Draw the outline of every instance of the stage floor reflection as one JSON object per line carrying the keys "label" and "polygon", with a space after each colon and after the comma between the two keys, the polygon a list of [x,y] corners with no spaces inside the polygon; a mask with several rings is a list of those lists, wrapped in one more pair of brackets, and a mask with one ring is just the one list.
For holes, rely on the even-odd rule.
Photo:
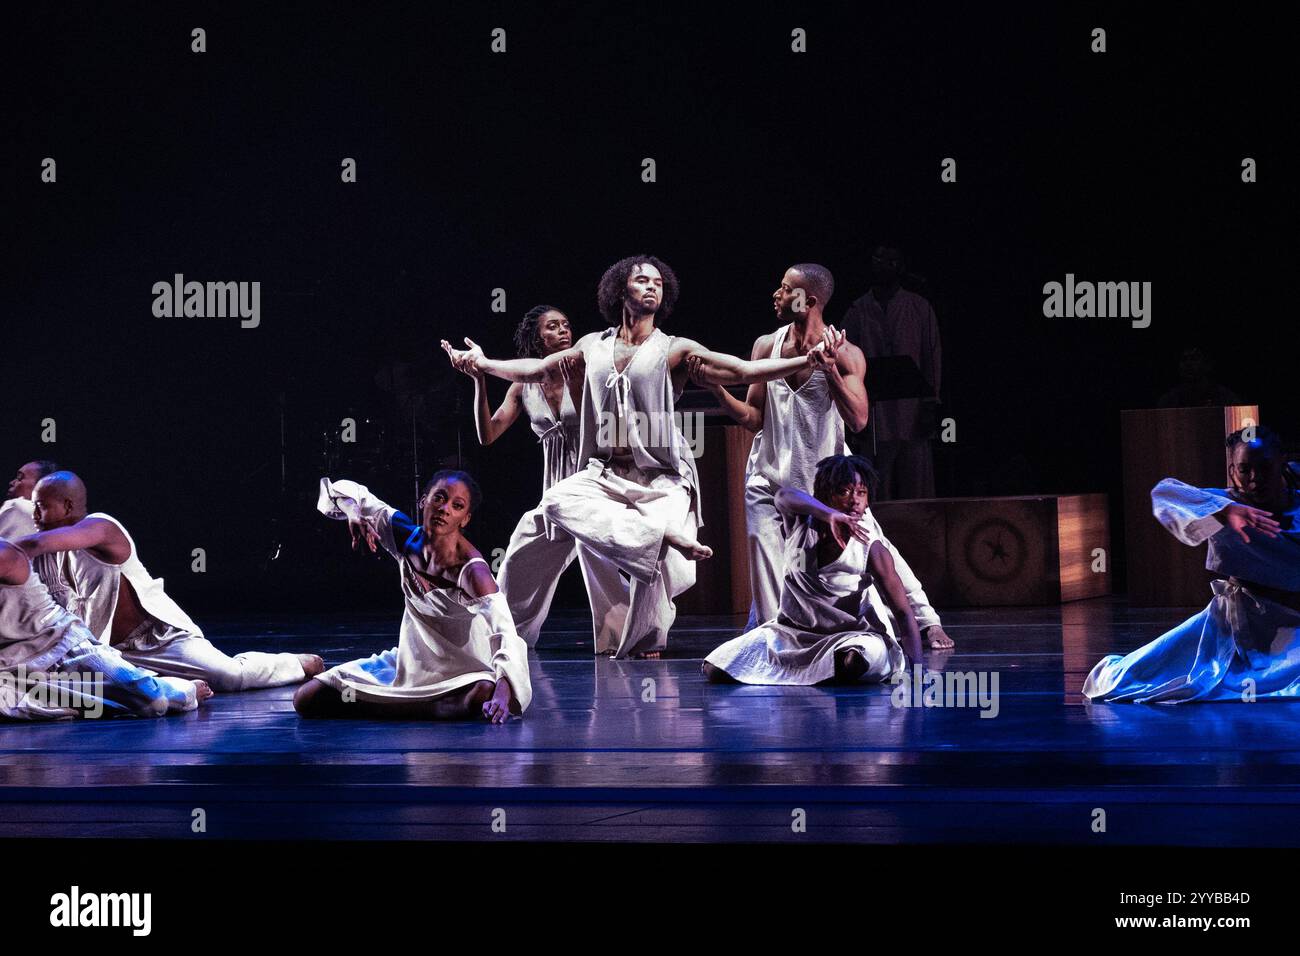
{"label": "stage floor reflection", "polygon": [[[894,687],[790,688],[708,685],[699,674],[700,657],[743,625],[741,618],[682,618],[664,660],[623,662],[591,657],[589,627],[578,612],[552,618],[532,665],[535,699],[525,719],[506,724],[300,720],[291,708],[292,688],[219,695],[199,712],[170,719],[0,725],[0,836],[203,838],[222,839],[697,841],[1289,846],[1300,842],[1300,703],[1209,704],[1168,707],[1087,704],[1077,690],[1098,657],[1142,645],[1197,609],[1128,609],[1121,600],[1106,598],[1053,608],[966,610],[944,616],[956,650],[929,654],[928,665],[996,681],[997,697],[950,706],[901,705]],[[223,649],[317,650],[330,665],[392,646],[398,626],[395,615],[204,620],[206,633]]]}

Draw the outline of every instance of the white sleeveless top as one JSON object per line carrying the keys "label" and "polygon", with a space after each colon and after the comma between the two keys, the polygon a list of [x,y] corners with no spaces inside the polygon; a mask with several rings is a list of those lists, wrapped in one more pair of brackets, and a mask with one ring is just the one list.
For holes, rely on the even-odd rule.
{"label": "white sleeveless top", "polygon": [[139,560],[133,540],[122,524],[108,514],[96,513],[88,516],[110,521],[122,531],[131,549],[125,563],[114,565],[100,560],[87,551],[54,552],[39,556],[36,565],[43,579],[47,581],[54,600],[84,621],[96,638],[105,644],[110,641],[113,616],[116,610],[121,579],[125,577],[134,590],[143,610],[158,621],[202,637],[200,629],[164,591],[163,580],[152,578]]}
{"label": "white sleeveless top", "polygon": [[558,421],[540,383],[525,383],[522,388],[522,402],[531,426],[543,448],[544,463],[543,491],[578,471],[578,454],[580,441],[581,421],[567,384],[562,389],[560,414]]}
{"label": "white sleeveless top", "polygon": [[35,570],[31,570],[24,584],[0,585],[0,670],[12,670],[22,666],[31,669],[41,669],[54,665],[75,645],[94,638],[80,620],[57,604]]}
{"label": "white sleeveless top", "polygon": [[786,564],[777,622],[804,632],[819,634],[831,634],[867,630],[882,634],[889,633],[865,594],[876,582],[867,562],[870,548],[879,538],[873,524],[864,518],[859,523],[870,533],[869,541],[863,542],[852,536],[838,558],[825,565],[818,564],[819,529],[816,522],[809,517],[785,518],[786,540]]}
{"label": "white sleeveless top", "polygon": [[[817,462],[830,455],[850,454],[845,439],[845,427],[824,371],[816,368],[800,388],[792,389],[783,377],[767,382],[763,426],[755,437],[746,469],[746,483],[766,483],[773,491],[781,487],[791,487],[812,494]],[[775,332],[771,358],[780,358],[783,344],[791,327],[787,324]]]}
{"label": "white sleeveless top", "polygon": [[698,525],[703,525],[698,475],[690,446],[676,420],[674,387],[668,359],[672,338],[656,327],[649,337],[639,345],[622,371],[616,370],[613,353],[618,331],[611,326],[588,349],[585,356],[586,370],[582,403],[580,466],[590,460],[609,461],[616,446],[608,441],[614,431],[609,423],[622,423],[626,431],[625,438],[637,467],[648,472],[668,472],[680,475],[689,484]]}

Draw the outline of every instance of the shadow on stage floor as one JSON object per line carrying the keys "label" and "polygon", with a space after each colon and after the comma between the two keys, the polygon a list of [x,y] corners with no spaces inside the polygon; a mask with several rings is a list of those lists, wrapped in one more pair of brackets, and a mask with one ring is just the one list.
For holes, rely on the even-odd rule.
{"label": "shadow on stage floor", "polygon": [[[990,697],[960,706],[899,706],[893,687],[777,688],[707,685],[699,675],[699,658],[742,626],[740,618],[681,618],[664,661],[619,662],[591,657],[589,626],[577,612],[553,616],[532,666],[535,698],[526,718],[504,726],[299,720],[291,707],[292,688],[219,695],[199,712],[167,719],[0,726],[0,837],[188,837],[199,818],[211,838],[420,840],[739,841],[905,843],[1151,844],[1285,846],[1300,844],[1300,706],[1278,703],[1153,706],[1087,704],[1078,692],[1088,668],[1105,653],[1132,650],[1193,613],[1195,609],[1128,609],[1121,600],[1101,599],[1054,608],[966,610],[945,615],[956,650],[930,656],[929,665],[984,678]],[[268,648],[320,652],[330,665],[386,648],[396,642],[397,616],[207,620],[207,634],[226,651]]]}

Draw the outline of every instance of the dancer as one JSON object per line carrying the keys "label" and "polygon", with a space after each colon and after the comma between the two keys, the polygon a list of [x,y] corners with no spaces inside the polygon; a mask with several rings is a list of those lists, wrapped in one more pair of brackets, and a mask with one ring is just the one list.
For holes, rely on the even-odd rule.
{"label": "dancer", "polygon": [[[521,517],[511,537],[499,573],[499,587],[508,604],[518,634],[530,648],[536,645],[560,577],[576,556],[591,600],[595,652],[607,652],[611,646],[610,636],[620,634],[628,605],[628,589],[615,565],[595,555],[546,520],[540,504]],[[475,382],[475,425],[480,444],[490,445],[509,429],[523,411],[544,450],[543,492],[578,470],[580,423],[577,407],[581,402],[581,380],[566,381],[557,369],[540,382],[512,382],[495,414],[489,408],[483,372],[460,358],[452,364]],[[572,347],[572,329],[568,318],[556,308],[540,304],[527,312],[514,333],[517,355],[522,358],[541,358]]]}
{"label": "dancer", "polygon": [[[785,540],[774,497],[781,488],[811,489],[817,462],[831,455],[850,453],[845,440],[845,424],[855,433],[865,427],[868,416],[868,399],[864,382],[866,362],[860,349],[845,340],[845,334],[824,323],[824,311],[834,291],[834,280],[829,268],[808,262],[788,268],[773,296],[774,311],[786,325],[754,341],[753,358],[813,355],[814,364],[785,379],[750,385],[745,401],[737,400],[722,386],[733,383],[731,376],[694,355],[687,363],[693,380],[711,390],[729,416],[756,433],[745,473],[745,507],[752,602],[747,631],[777,616],[784,573]],[[888,548],[916,619],[929,646],[940,650],[954,647],[914,573],[868,510],[864,516],[875,538]],[[898,623],[885,614],[896,637]]]}
{"label": "dancer", "polygon": [[154,716],[193,710],[213,693],[204,681],[160,677],[126,662],[116,650],[99,642],[79,618],[56,604],[22,549],[0,538],[0,717],[18,720],[49,720],[119,715]]}
{"label": "dancer", "polygon": [[324,669],[320,656],[308,654],[249,652],[230,657],[212,645],[188,616],[164,591],[162,580],[151,577],[139,559],[133,540],[119,520],[103,513],[87,514],[87,492],[81,479],[70,471],[56,471],[39,480],[34,491],[35,519],[39,532],[16,542],[31,559],[56,602],[81,618],[98,640],[110,645],[132,664],[167,676],[207,681],[216,691],[238,691],[298,683]]}
{"label": "dancer", "polygon": [[[890,553],[863,519],[869,503],[869,485],[876,478],[870,462],[858,456],[834,455],[817,462],[813,496],[796,489],[779,489],[775,503],[786,523],[785,580],[777,617],[716,648],[706,658],[701,670],[711,682],[800,685],[888,681],[922,657],[921,636]],[[902,644],[888,632],[867,593],[877,586],[901,626]]]}
{"label": "dancer", "polygon": [[482,718],[498,725],[527,709],[532,697],[526,646],[516,633],[504,596],[499,592],[485,559],[461,533],[481,504],[478,484],[465,471],[443,470],[432,475],[419,501],[420,525],[382,501],[356,482],[322,479],[318,509],[328,517],[348,521],[354,549],[362,539],[379,544],[398,561],[404,608],[397,648],[335,667],[300,687],[293,700],[297,712],[305,717],[345,717],[429,720]]}
{"label": "dancer", "polygon": [[59,469],[56,463],[46,460],[30,461],[20,467],[15,478],[9,482],[6,499],[0,507],[0,538],[11,541],[36,533],[37,529],[34,521],[32,496],[36,483],[42,478]]}
{"label": "dancer", "polygon": [[1154,516],[1179,540],[1192,546],[1208,541],[1206,567],[1217,576],[1211,583],[1213,598],[1203,611],[1129,655],[1108,655],[1091,670],[1082,689],[1087,698],[1112,702],[1169,703],[1270,698],[1293,699],[1300,695],[1300,528],[1300,494],[1295,473],[1284,463],[1279,436],[1263,425],[1235,432],[1227,440],[1230,456],[1229,489],[1199,489],[1172,478],[1161,481],[1152,491]]}
{"label": "dancer", "polygon": [[611,328],[581,337],[575,346],[540,359],[488,360],[474,342],[466,337],[467,350],[454,350],[444,339],[442,346],[454,360],[464,359],[480,371],[511,381],[538,382],[560,369],[584,380],[579,461],[585,468],[551,487],[542,498],[543,516],[597,554],[616,564],[632,578],[629,609],[613,657],[659,657],[676,613],[673,599],[695,583],[694,561],[710,558],[712,551],[696,539],[701,520],[698,480],[691,451],[675,416],[675,404],[687,377],[686,359],[695,353],[744,382],[766,381],[790,374],[814,361],[808,357],[746,361],[709,350],[689,338],[666,335],[655,322],[670,315],[679,293],[677,278],[667,264],[653,256],[641,255],[622,259],[605,271],[598,287],[598,305]]}

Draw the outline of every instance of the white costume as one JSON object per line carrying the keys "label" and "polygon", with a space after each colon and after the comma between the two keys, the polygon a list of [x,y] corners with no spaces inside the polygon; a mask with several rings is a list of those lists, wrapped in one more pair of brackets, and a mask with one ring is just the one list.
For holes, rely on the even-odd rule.
{"label": "white costume", "polygon": [[139,559],[133,539],[119,521],[104,513],[88,515],[115,523],[128,542],[130,554],[122,564],[105,563],[87,551],[50,552],[37,557],[34,564],[56,601],[82,619],[99,641],[108,645],[123,578],[132,587],[146,620],[113,648],[131,663],[168,676],[207,681],[215,691],[237,691],[299,683],[307,677],[296,654],[249,652],[232,657],[215,648],[203,635],[202,631],[164,591],[163,580],[151,577]]}
{"label": "white costume", "polygon": [[1273,539],[1248,527],[1249,544],[1213,516],[1227,505],[1237,503],[1225,489],[1201,489],[1173,479],[1164,479],[1152,491],[1154,516],[1183,543],[1195,545],[1208,541],[1206,568],[1227,578],[1212,581],[1213,598],[1206,609],[1150,643],[1126,655],[1110,655],[1097,663],[1087,678],[1082,691],[1088,698],[1119,702],[1169,702],[1243,700],[1258,698],[1300,698],[1300,611],[1293,606],[1300,602],[1300,492],[1293,492],[1289,508],[1280,520],[1283,530]]}
{"label": "white costume", "polygon": [[22,537],[37,533],[38,529],[33,521],[34,503],[31,499],[19,497],[6,500],[0,505],[0,539],[4,539],[12,542]]}
{"label": "white costume", "polygon": [[[629,608],[621,631],[612,643],[616,658],[663,649],[677,610],[672,600],[695,583],[695,564],[664,541],[668,526],[695,532],[701,524],[698,481],[690,448],[675,418],[675,396],[668,358],[672,338],[657,328],[635,349],[625,367],[616,371],[613,356],[617,330],[611,328],[587,346],[579,458],[587,467],[550,488],[542,499],[543,516],[599,556],[613,563],[631,577]],[[613,460],[616,447],[630,448],[631,459]],[[600,619],[597,595],[593,595],[593,613]]]}
{"label": "white costume", "polygon": [[473,558],[462,567],[456,588],[428,587],[420,574],[428,569],[422,552],[423,530],[403,514],[371,495],[366,487],[351,481],[322,479],[318,510],[330,518],[364,521],[378,536],[383,546],[398,562],[405,607],[397,647],[371,657],[346,663],[313,678],[342,693],[353,692],[357,699],[377,702],[420,701],[435,699],[479,681],[507,679],[522,713],[532,698],[527,646],[517,634],[503,593],[499,592],[472,599],[466,589],[466,572],[483,558]]}
{"label": "white costume", "polygon": [[[546,521],[540,504],[523,515],[515,528],[500,569],[499,588],[506,598],[518,633],[529,647],[536,645],[561,575],[577,556],[592,606],[594,647],[598,653],[608,649],[611,637],[621,633],[628,606],[628,590],[616,567],[576,543],[572,537]],[[544,449],[543,493],[577,471],[580,437],[580,419],[567,386],[562,389],[560,416],[558,422],[540,384],[527,383],[522,386],[522,402],[531,425]]]}
{"label": "white costume", "polygon": [[23,584],[0,585],[0,718],[33,720],[71,719],[75,717],[126,714],[157,717],[169,712],[194,710],[198,705],[196,688],[192,681],[157,676],[125,661],[114,649],[97,641],[82,621],[56,603],[34,569]]}
{"label": "white costume", "polygon": [[871,545],[879,540],[868,520],[860,522],[871,534],[867,543],[853,537],[837,559],[824,566],[818,567],[818,524],[810,517],[787,517],[786,521],[786,567],[779,612],[774,619],[721,645],[706,657],[706,661],[742,683],[804,685],[816,684],[834,677],[836,654],[851,647],[859,651],[869,665],[862,682],[888,681],[906,670],[906,657],[898,641],[891,635],[878,612],[879,602],[869,594],[877,589],[867,561]]}
{"label": "white costume", "polygon": [[[745,507],[752,602],[747,630],[775,618],[779,610],[786,552],[782,517],[775,505],[775,494],[784,487],[813,494],[817,461],[832,455],[849,454],[843,421],[823,369],[815,369],[801,387],[793,390],[783,377],[767,382],[763,426],[755,436],[746,468]],[[874,535],[889,550],[920,629],[941,624],[939,617],[931,605],[919,581],[868,509],[866,517]],[[786,325],[775,332],[771,358],[780,358],[782,346],[791,326]],[[891,614],[880,605],[895,638],[899,632]]]}

